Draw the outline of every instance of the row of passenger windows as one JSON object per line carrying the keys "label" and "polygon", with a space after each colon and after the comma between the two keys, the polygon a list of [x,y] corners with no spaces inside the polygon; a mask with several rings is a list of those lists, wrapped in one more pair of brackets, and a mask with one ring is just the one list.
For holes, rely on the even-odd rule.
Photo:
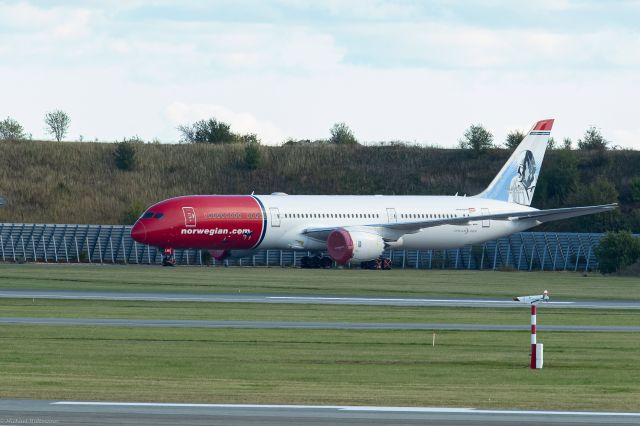
{"label": "row of passenger windows", "polygon": [[355,218],[379,218],[379,214],[367,213],[284,213],[284,218],[346,218],[350,219]]}
{"label": "row of passenger windows", "polygon": [[[440,213],[413,213],[409,214],[402,214],[400,215],[402,219],[432,219],[451,218],[455,218],[459,217],[458,214]],[[461,217],[466,217],[466,214],[462,214]]]}
{"label": "row of passenger windows", "polygon": [[207,216],[208,218],[221,219],[240,219],[244,217],[248,219],[262,219],[262,213],[249,213],[245,215],[238,213],[232,212],[230,213],[208,213]]}
{"label": "row of passenger windows", "polygon": [[[379,218],[381,214],[373,213],[285,213],[278,216],[289,219],[310,218],[317,218],[328,219],[335,218],[358,219],[356,218],[370,219]],[[459,217],[458,214],[440,213],[403,213],[399,215],[401,219],[430,219],[453,218]],[[240,219],[244,217],[248,219],[263,219],[262,213],[252,213],[246,214],[230,212],[231,213],[208,213],[207,217],[211,219]],[[159,218],[163,217],[163,213],[146,212],[142,218],[150,218],[152,217]],[[469,216],[466,214],[462,214],[461,217]]]}
{"label": "row of passenger windows", "polygon": [[[345,218],[349,219],[358,218],[379,218],[380,214],[364,213],[351,214],[347,213],[342,214],[340,213],[336,214],[314,213],[284,213],[283,218]],[[453,218],[459,217],[458,214],[440,213],[433,213],[429,214],[425,213],[418,213],[404,214],[404,213],[399,216],[403,219],[430,219]],[[467,217],[465,213],[460,217]]]}

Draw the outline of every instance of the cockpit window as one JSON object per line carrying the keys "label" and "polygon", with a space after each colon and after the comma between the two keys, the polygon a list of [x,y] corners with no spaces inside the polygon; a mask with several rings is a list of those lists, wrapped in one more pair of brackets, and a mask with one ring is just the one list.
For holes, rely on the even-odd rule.
{"label": "cockpit window", "polygon": [[147,218],[152,218],[154,215],[154,213],[152,212],[145,212],[142,217],[142,218],[149,219]]}
{"label": "cockpit window", "polygon": [[162,213],[157,213],[153,216],[155,217],[153,218],[160,219],[165,215]]}

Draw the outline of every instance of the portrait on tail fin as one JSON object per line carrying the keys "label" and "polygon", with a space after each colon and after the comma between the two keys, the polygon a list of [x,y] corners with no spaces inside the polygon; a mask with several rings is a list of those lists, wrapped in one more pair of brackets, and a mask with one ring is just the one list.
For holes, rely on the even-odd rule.
{"label": "portrait on tail fin", "polygon": [[517,170],[517,175],[512,178],[508,192],[508,202],[524,205],[530,205],[536,184],[537,179],[537,168],[535,158],[531,150],[526,150],[521,153],[518,161]]}

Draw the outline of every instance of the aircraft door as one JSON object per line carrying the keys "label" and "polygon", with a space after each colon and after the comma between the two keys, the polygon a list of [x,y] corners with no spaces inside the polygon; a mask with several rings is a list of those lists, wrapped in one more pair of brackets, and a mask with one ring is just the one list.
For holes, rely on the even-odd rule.
{"label": "aircraft door", "polygon": [[[482,227],[487,228],[491,227],[490,226],[490,220],[488,219],[483,219],[482,222]],[[483,216],[485,215],[489,215],[489,209],[487,208],[482,208],[481,211]]]}
{"label": "aircraft door", "polygon": [[270,207],[271,225],[273,227],[280,227],[280,222],[281,224],[279,209],[274,207],[272,207],[271,209]]}
{"label": "aircraft door", "polygon": [[395,208],[387,208],[388,222],[389,223],[397,223],[397,216]]}

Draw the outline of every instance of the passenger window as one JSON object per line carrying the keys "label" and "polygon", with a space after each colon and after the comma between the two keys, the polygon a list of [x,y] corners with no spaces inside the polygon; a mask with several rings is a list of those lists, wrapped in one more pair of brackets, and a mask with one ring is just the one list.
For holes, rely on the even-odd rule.
{"label": "passenger window", "polygon": [[154,216],[154,218],[159,219],[161,219],[164,215],[163,213],[159,212],[160,213],[156,213]]}
{"label": "passenger window", "polygon": [[152,218],[154,214],[153,212],[147,212],[141,217],[147,219],[149,218]]}

